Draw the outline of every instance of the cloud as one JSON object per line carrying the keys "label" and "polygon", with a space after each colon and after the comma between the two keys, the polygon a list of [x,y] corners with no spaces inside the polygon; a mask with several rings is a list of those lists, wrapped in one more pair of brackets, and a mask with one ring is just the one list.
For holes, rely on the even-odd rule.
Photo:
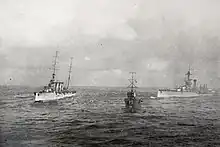
{"label": "cloud", "polygon": [[120,75],[122,74],[122,71],[119,69],[114,69],[112,70],[115,74]]}
{"label": "cloud", "polygon": [[146,69],[150,71],[158,71],[158,72],[163,70],[166,69],[166,68],[168,64],[166,61],[163,61],[159,59],[155,58],[151,58],[151,59],[144,61],[143,65],[144,63],[146,68]]}
{"label": "cloud", "polygon": [[26,0],[1,0],[0,5],[0,69],[2,71],[0,75],[0,83],[4,83],[11,73],[16,72],[16,76],[13,83],[43,85],[50,77],[50,73],[49,68],[56,50],[60,50],[59,59],[59,79],[66,79],[70,57],[74,56],[73,67],[73,78],[72,83],[75,85],[87,85],[91,84],[100,85],[126,85],[129,71],[136,71],[143,86],[172,86],[182,81],[185,72],[188,68],[188,63],[198,70],[193,72],[204,82],[216,86],[220,85],[216,80],[209,81],[211,79],[218,79],[219,75],[219,66],[217,62],[219,59],[220,16],[218,7],[220,4],[217,0],[198,0],[190,1],[170,0],[166,1],[158,0],[95,0],[91,1],[87,0],[40,0],[36,1]]}
{"label": "cloud", "polygon": [[90,58],[86,56],[84,59],[87,61],[92,60]]}
{"label": "cloud", "polygon": [[106,86],[106,83],[108,83],[107,87],[108,86],[114,86],[116,85],[125,86],[125,80],[126,82],[128,77],[124,77],[120,74],[122,74],[122,71],[119,69],[108,69],[110,70],[105,70],[95,71],[91,72],[90,77],[93,82],[94,85],[92,86],[98,86],[98,85],[102,86]]}
{"label": "cloud", "polygon": [[[0,31],[5,43],[10,46],[15,46],[19,45],[24,46],[41,46],[57,44],[61,43],[64,41],[79,39],[81,35],[83,40],[84,35],[93,37],[97,38],[101,38],[109,36],[116,37],[120,39],[131,39],[135,36],[135,32],[126,24],[127,19],[129,19],[134,14],[135,10],[132,5],[132,1],[122,1],[115,3],[115,1],[106,0],[102,1],[98,0],[88,1],[72,0],[68,0],[64,1],[58,0],[35,1],[23,0],[19,2],[13,0],[9,2],[5,1],[1,1],[1,12],[0,17],[2,22],[0,26]],[[74,40],[73,42],[77,44]]]}

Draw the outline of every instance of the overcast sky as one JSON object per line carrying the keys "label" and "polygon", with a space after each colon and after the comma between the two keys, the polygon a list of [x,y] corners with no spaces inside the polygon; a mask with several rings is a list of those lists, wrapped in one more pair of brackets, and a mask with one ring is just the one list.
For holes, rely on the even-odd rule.
{"label": "overcast sky", "polygon": [[74,57],[73,64],[73,77],[72,85],[107,86],[128,86],[129,71],[137,71],[138,86],[173,86],[182,82],[184,74],[187,72],[188,64],[192,65],[194,77],[199,78],[199,82],[203,84],[206,83],[212,86],[220,86],[218,61],[220,53],[220,1],[216,0],[105,0],[0,0],[0,84],[17,84],[35,86],[43,85],[47,84],[51,75],[50,67],[56,50],[60,51],[59,58],[59,63],[58,80],[67,80],[67,73],[70,57]]}

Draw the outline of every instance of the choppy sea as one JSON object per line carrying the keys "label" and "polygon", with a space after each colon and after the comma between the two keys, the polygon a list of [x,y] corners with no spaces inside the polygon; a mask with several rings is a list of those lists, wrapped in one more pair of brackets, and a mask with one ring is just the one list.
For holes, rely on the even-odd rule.
{"label": "choppy sea", "polygon": [[184,146],[189,147],[211,147],[220,146],[220,97],[177,98],[155,99],[151,99],[150,95],[154,92],[149,89],[141,89],[137,95],[144,99],[142,106],[145,112],[133,113],[124,113],[124,99],[126,96],[126,89],[120,88],[107,88],[77,87],[77,96],[73,98],[67,98],[56,102],[38,103],[34,103],[33,93],[37,89],[24,87],[1,87],[0,90],[0,146],[5,147],[63,147],[67,146],[74,147],[158,147],[180,147]]}

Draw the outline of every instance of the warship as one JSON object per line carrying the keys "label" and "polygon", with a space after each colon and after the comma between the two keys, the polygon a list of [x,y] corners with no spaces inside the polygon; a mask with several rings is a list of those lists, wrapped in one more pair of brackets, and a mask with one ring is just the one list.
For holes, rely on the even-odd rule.
{"label": "warship", "polygon": [[52,77],[47,86],[44,86],[44,88],[38,92],[35,92],[34,94],[35,98],[35,102],[37,102],[52,101],[57,100],[69,97],[72,97],[76,95],[76,91],[70,91],[69,88],[70,81],[70,77],[72,66],[72,59],[74,58],[71,58],[71,61],[69,69],[69,74],[67,84],[68,85],[64,86],[64,82],[56,80],[56,73],[57,67],[56,69],[58,55],[58,51],[56,51],[55,61],[54,59],[54,61],[52,71],[53,69]]}
{"label": "warship", "polygon": [[199,89],[197,86],[197,81],[196,79],[192,79],[189,77],[193,74],[191,74],[190,66],[189,65],[189,69],[187,73],[186,72],[186,77],[184,81],[185,82],[184,85],[180,86],[176,88],[170,89],[159,89],[157,93],[157,97],[159,98],[161,97],[165,98],[170,97],[196,97],[209,94],[208,93],[208,89],[206,83],[202,88],[201,84]]}
{"label": "warship", "polygon": [[141,98],[137,98],[136,91],[135,87],[136,89],[137,87],[136,88],[135,83],[137,83],[137,80],[134,79],[134,76],[135,72],[130,72],[131,74],[131,79],[129,79],[130,83],[131,84],[127,87],[131,89],[127,92],[127,98],[124,99],[125,105],[125,111],[132,113],[135,113],[140,111],[141,109],[141,102],[143,102]]}

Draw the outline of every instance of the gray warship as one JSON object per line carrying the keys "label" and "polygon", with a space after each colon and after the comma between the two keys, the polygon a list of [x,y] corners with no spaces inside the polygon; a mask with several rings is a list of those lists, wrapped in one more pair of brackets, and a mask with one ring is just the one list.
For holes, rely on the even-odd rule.
{"label": "gray warship", "polygon": [[213,95],[213,92],[210,92],[210,91],[207,86],[207,84],[204,84],[204,86],[200,85],[200,87],[197,86],[197,79],[191,79],[190,77],[192,74],[190,69],[190,65],[189,64],[189,69],[187,73],[186,74],[185,73],[186,77],[184,81],[184,85],[180,86],[176,88],[170,89],[159,89],[157,93],[157,97],[159,98],[164,97],[162,98],[177,97],[194,97],[205,96],[209,96]]}
{"label": "gray warship", "polygon": [[137,98],[136,89],[134,88],[137,88],[135,84],[136,82],[137,84],[137,80],[134,79],[134,76],[135,72],[130,72],[131,74],[131,79],[129,79],[130,83],[131,84],[127,87],[131,89],[127,92],[127,96],[124,100],[125,104],[125,111],[130,113],[134,113],[142,111],[141,110],[141,102],[143,102],[141,98]]}

